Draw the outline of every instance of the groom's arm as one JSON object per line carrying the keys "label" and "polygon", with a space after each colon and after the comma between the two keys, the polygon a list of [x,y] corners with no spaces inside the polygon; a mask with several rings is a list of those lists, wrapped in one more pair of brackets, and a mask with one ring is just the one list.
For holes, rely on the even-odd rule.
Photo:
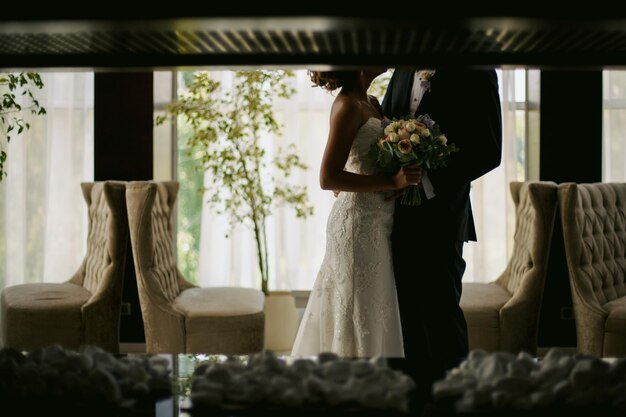
{"label": "groom's arm", "polygon": [[[456,144],[459,148],[459,152],[451,154],[448,166],[428,172],[436,194],[449,190],[453,190],[478,178],[497,167],[501,163],[502,143],[502,131],[501,108],[496,71],[476,71],[458,72],[464,78],[452,83],[455,87],[446,89],[446,97],[442,98],[448,109],[442,107],[441,114],[433,117],[440,125],[449,142]],[[441,85],[436,88],[445,89]]]}
{"label": "groom's arm", "polygon": [[[390,119],[403,117],[407,115],[409,111],[408,93],[407,89],[411,88],[409,80],[412,80],[413,71],[404,69],[395,69],[389,82],[383,98],[382,105],[383,114]],[[407,98],[406,103],[403,102],[403,98]]]}

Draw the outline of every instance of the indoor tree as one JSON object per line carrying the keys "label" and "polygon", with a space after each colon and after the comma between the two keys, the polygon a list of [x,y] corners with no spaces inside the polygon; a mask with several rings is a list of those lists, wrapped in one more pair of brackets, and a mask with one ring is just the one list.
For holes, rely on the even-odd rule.
{"label": "indoor tree", "polygon": [[24,112],[29,112],[34,115],[42,115],[46,113],[45,108],[41,106],[33,93],[34,90],[43,88],[43,83],[39,74],[31,72],[13,74],[9,73],[5,74],[0,74],[0,103],[0,182],[7,174],[4,167],[7,157],[7,151],[5,148],[5,139],[7,145],[15,134],[19,135],[25,130],[30,129],[30,124],[24,120]]}
{"label": "indoor tree", "polygon": [[[183,119],[193,129],[189,139],[190,150],[200,157],[202,169],[209,174],[211,186],[204,189],[208,196],[208,202],[218,214],[227,213],[231,228],[237,224],[245,224],[251,228],[256,242],[258,266],[261,277],[261,290],[269,295],[269,270],[266,221],[276,206],[285,205],[294,209],[297,217],[304,218],[312,214],[313,209],[308,200],[306,188],[289,183],[289,178],[296,169],[308,169],[302,162],[293,144],[280,148],[270,157],[268,153],[269,141],[264,140],[271,134],[275,139],[281,136],[281,125],[274,115],[274,100],[290,98],[294,92],[287,81],[294,74],[288,70],[235,71],[232,89],[226,89],[207,72],[197,72],[180,98],[167,106],[167,113]],[[157,118],[157,125],[166,121],[164,116]]]}

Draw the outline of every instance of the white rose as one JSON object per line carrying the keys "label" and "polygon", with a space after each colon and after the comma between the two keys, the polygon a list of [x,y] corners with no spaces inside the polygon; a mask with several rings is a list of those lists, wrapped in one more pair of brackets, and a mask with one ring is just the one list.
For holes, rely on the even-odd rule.
{"label": "white rose", "polygon": [[384,132],[387,135],[393,132],[394,132],[394,128],[393,123],[391,123],[385,127]]}
{"label": "white rose", "polygon": [[388,134],[386,138],[386,140],[391,142],[395,143],[399,141],[399,136],[395,133],[391,132],[393,133]]}
{"label": "white rose", "polygon": [[419,144],[421,141],[421,139],[419,135],[415,133],[410,136],[410,141],[415,144]]}
{"label": "white rose", "polygon": [[414,122],[410,121],[409,121],[405,124],[405,128],[409,133],[413,133],[416,129],[417,128]]}
{"label": "white rose", "polygon": [[437,138],[442,144],[446,145],[447,143],[447,139],[445,135],[443,134],[441,135]]}

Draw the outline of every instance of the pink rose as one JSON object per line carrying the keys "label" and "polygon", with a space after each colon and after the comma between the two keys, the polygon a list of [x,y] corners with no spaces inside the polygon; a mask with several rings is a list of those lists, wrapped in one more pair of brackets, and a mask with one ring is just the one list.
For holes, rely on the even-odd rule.
{"label": "pink rose", "polygon": [[410,138],[410,133],[405,128],[401,128],[398,132],[398,135],[401,140],[408,139]]}
{"label": "pink rose", "polygon": [[412,151],[412,145],[409,139],[404,139],[398,142],[398,148],[402,154],[410,154]]}

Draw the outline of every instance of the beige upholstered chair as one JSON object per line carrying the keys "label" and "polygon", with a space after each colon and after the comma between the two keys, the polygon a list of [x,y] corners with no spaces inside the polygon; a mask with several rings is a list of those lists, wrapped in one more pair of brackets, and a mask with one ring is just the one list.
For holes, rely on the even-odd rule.
{"label": "beige upholstered chair", "polygon": [[558,196],[562,222],[564,243],[571,287],[577,335],[577,347],[580,352],[592,354],[601,357],[626,356],[626,183],[598,183],[586,184],[564,183],[559,185]]}
{"label": "beige upholstered chair", "polygon": [[264,295],[260,290],[236,287],[199,287],[192,284],[183,277],[177,266],[173,230],[173,213],[178,190],[178,182],[137,181],[128,183],[126,192],[131,240],[148,352],[244,354],[261,351],[264,343]]}
{"label": "beige upholstered chair", "polygon": [[536,355],[539,316],[543,293],[553,228],[556,211],[556,198],[557,185],[552,182],[511,182],[510,189],[516,209],[516,221],[513,252],[504,271],[495,281],[488,283],[464,283],[461,301],[461,305],[467,321],[470,349],[481,349],[492,352],[497,351],[505,351],[515,353],[523,351]]}
{"label": "beige upholstered chair", "polygon": [[86,255],[81,265],[72,278],[63,283],[30,283],[6,287],[1,294],[2,332],[4,345],[23,350],[27,350],[58,343],[68,349],[77,349],[84,344],[97,345],[112,353],[119,352],[119,326],[123,278],[128,238],[128,228],[125,203],[125,186],[123,182],[108,181],[80,184],[88,207],[89,222]]}

